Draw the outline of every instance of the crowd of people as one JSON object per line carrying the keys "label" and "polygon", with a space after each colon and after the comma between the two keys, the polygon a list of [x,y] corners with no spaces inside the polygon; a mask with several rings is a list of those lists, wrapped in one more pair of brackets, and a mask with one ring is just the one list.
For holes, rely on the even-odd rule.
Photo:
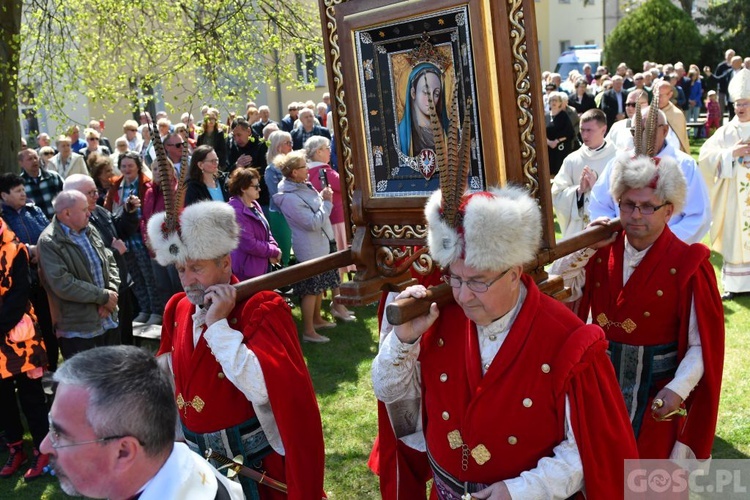
{"label": "crowd of people", "polygon": [[[628,96],[644,94],[649,104],[655,93],[660,92],[660,107],[667,115],[671,131],[670,140],[684,152],[689,154],[689,123],[695,136],[710,137],[722,124],[725,113],[731,121],[735,114],[735,103],[728,91],[729,82],[743,68],[750,69],[750,57],[743,58],[730,49],[725,52],[725,59],[718,64],[714,70],[706,65],[702,70],[694,63],[687,67],[681,62],[661,64],[645,60],[641,71],[636,72],[624,63],[618,65],[613,75],[606,66],[598,66],[594,71],[589,63],[583,66],[583,74],[575,69],[565,76],[556,73],[544,72],[542,81],[547,119],[547,141],[551,176],[557,174],[565,157],[578,149],[584,142],[579,129],[579,118],[587,111],[597,108],[605,113],[608,133],[615,131],[618,122],[624,121],[624,126],[629,127],[634,105]],[[704,109],[706,118],[701,118]]]}
{"label": "crowd of people", "polygon": [[[25,148],[18,153],[19,174],[7,173],[0,176],[3,248],[6,253],[2,301],[2,333],[14,331],[27,322],[35,326],[22,351],[7,339],[3,346],[13,353],[3,374],[1,405],[14,411],[3,411],[0,426],[9,444],[10,456],[0,472],[0,477],[11,477],[27,462],[15,390],[34,437],[33,459],[23,475],[27,481],[39,477],[48,465],[48,455],[39,451],[45,432],[45,387],[57,369],[59,355],[67,362],[78,353],[102,346],[133,344],[133,325],[162,325],[169,298],[185,289],[185,279],[174,262],[161,261],[148,231],[150,219],[166,210],[175,197],[183,167],[185,180],[183,196],[185,207],[213,201],[224,205],[238,225],[239,244],[231,250],[231,274],[244,281],[293,263],[291,247],[297,263],[347,248],[340,179],[332,161],[328,104],[317,106],[293,102],[280,122],[271,121],[269,107],[248,103],[246,115],[221,121],[218,110],[204,105],[202,126],[197,128],[187,112],[175,126],[164,113],[157,113],[154,125],[148,113],[141,113],[141,124],[127,119],[113,149],[98,120],[92,120],[84,130],[73,125],[52,144],[47,133],[37,136],[37,149]],[[334,328],[337,320],[352,322],[357,318],[333,298],[350,267],[298,282],[288,294],[300,295],[304,322],[303,341],[328,342],[315,328]],[[331,292],[330,322],[321,315],[322,297]],[[308,166],[314,174],[308,181]]]}
{"label": "crowd of people", "polygon": [[[35,480],[51,467],[67,493],[99,498],[323,498],[324,444],[319,408],[288,302],[274,291],[239,298],[234,284],[296,261],[305,262],[347,247],[341,182],[336,167],[328,105],[290,104],[285,118],[273,123],[268,107],[250,104],[243,116],[222,120],[217,109],[205,106],[200,128],[186,112],[174,126],[165,115],[126,121],[113,149],[94,120],[82,133],[74,126],[54,144],[18,152],[20,172],[1,175],[2,215],[0,222],[0,355],[0,429],[5,432],[9,455],[0,477],[13,477],[27,463],[21,412],[34,442],[25,480]],[[428,480],[437,499],[569,498],[585,490],[587,498],[623,498],[624,459],[710,459],[718,412],[724,352],[724,317],[719,290],[703,239],[707,233],[725,260],[722,272],[726,301],[750,290],[750,245],[745,245],[750,155],[750,70],[737,66],[732,52],[727,70],[705,71],[703,81],[725,79],[729,117],[702,146],[698,163],[690,157],[687,128],[704,98],[700,73],[682,66],[644,64],[644,72],[630,75],[623,64],[611,79],[602,71],[545,79],[548,130],[554,207],[564,238],[619,217],[622,227],[608,238],[555,262],[551,272],[562,276],[572,293],[565,305],[543,294],[522,266],[538,254],[543,221],[536,201],[522,188],[510,186],[452,197],[458,186],[441,185],[426,203],[427,246],[439,269],[422,282],[441,280],[451,287],[455,302],[395,326],[382,317],[380,347],[372,367],[373,390],[381,404],[378,440],[369,464],[379,473],[383,498],[424,498]],[[336,326],[323,316],[323,296],[331,291],[330,319],[354,322],[355,316],[334,298],[348,268],[330,271],[293,284],[301,304],[303,342],[329,342],[318,330]],[[155,357],[131,346],[133,322],[161,326],[161,345]],[[220,456],[241,458],[239,485],[219,474]],[[425,298],[427,288],[418,284],[383,300]],[[44,372],[53,373],[57,391],[47,418]],[[211,465],[195,457],[214,453]],[[179,178],[185,178],[185,193],[177,193]]]}

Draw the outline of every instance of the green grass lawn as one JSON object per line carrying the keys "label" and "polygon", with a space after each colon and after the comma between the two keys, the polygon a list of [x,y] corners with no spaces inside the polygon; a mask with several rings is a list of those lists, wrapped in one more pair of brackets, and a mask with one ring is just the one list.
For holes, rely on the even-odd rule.
{"label": "green grass lawn", "polygon": [[[326,474],[325,489],[331,499],[379,498],[377,479],[367,468],[366,463],[377,428],[376,403],[371,389],[370,366],[377,349],[376,306],[354,308],[358,318],[357,322],[346,324],[340,322],[339,327],[323,332],[332,339],[328,344],[302,344],[317,394],[322,416],[326,446]],[[750,365],[747,361],[750,350],[750,295],[724,305],[726,321],[726,351],[722,395],[714,454],[715,458],[750,458]],[[9,479],[0,480],[0,499],[61,499],[66,497],[59,489],[55,478],[48,476],[26,485],[19,475]],[[714,253],[711,259],[719,278],[722,258]],[[3,464],[8,453],[1,451],[0,460]],[[299,308],[294,308],[294,313],[299,322]],[[695,144],[694,156],[701,142]]]}

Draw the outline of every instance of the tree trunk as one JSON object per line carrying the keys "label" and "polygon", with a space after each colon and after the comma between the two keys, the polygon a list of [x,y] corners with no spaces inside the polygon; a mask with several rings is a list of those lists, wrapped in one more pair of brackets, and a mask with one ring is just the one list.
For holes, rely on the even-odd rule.
{"label": "tree trunk", "polygon": [[692,12],[694,1],[695,0],[680,0],[680,3],[683,10],[685,12],[692,17],[693,13]]}
{"label": "tree trunk", "polygon": [[21,135],[18,112],[18,75],[21,45],[20,40],[20,33],[22,13],[22,0],[12,0],[3,2],[0,12],[0,132],[2,136],[0,143],[0,173],[9,172],[18,172],[17,154],[21,146]]}

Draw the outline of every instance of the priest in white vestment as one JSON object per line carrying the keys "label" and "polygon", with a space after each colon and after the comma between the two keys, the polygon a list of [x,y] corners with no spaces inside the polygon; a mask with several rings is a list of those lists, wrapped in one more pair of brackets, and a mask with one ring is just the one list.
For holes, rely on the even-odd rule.
{"label": "priest in white vestment", "polygon": [[561,167],[552,184],[553,204],[563,239],[571,236],[583,230],[590,222],[589,206],[590,192],[599,176],[607,164],[616,154],[616,150],[613,144],[605,139],[607,128],[606,114],[599,109],[591,109],[582,114],[580,120],[580,132],[583,143],[582,147],[565,158]]}
{"label": "priest in white vestment", "polygon": [[715,215],[710,234],[711,249],[723,255],[722,281],[725,293],[722,298],[731,301],[737,293],[750,292],[750,69],[741,69],[730,82],[728,91],[735,108],[735,115],[732,120],[718,129],[702,146],[699,155],[699,166],[709,188],[712,211]]}

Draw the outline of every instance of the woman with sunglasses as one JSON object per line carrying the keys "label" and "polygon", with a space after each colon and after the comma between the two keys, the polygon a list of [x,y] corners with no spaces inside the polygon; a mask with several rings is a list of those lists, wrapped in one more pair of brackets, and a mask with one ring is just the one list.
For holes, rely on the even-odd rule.
{"label": "woman with sunglasses", "polygon": [[269,194],[269,204],[267,216],[273,234],[282,253],[281,264],[285,267],[289,265],[292,245],[292,235],[291,230],[284,216],[273,200],[273,196],[278,192],[278,185],[284,177],[281,171],[274,163],[276,157],[290,153],[293,145],[290,133],[283,131],[275,131],[269,137],[270,144],[266,154],[267,166],[264,173],[264,178]]}
{"label": "woman with sunglasses", "polygon": [[241,229],[240,234],[240,244],[231,254],[233,274],[241,281],[265,274],[269,269],[269,264],[277,264],[281,258],[281,252],[270,230],[270,226],[257,200],[260,195],[260,176],[256,168],[250,167],[234,169],[228,182],[228,189],[231,196],[229,203],[235,210],[237,221]]}

